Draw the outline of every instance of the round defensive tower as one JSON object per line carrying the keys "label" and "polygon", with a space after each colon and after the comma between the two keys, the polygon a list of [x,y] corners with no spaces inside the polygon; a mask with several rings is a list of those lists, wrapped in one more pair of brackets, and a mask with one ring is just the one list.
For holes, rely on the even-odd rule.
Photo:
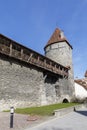
{"label": "round defensive tower", "polygon": [[66,89],[68,95],[70,96],[70,100],[72,100],[74,97],[74,78],[73,71],[72,56],[72,49],[73,49],[69,42],[67,40],[65,36],[64,35],[63,31],[59,30],[61,29],[56,28],[54,32],[44,48],[45,52],[45,56],[51,59],[52,60],[53,60],[62,65],[66,67],[68,67],[69,71],[68,73],[69,75],[67,80],[68,84],[68,86],[67,91]]}

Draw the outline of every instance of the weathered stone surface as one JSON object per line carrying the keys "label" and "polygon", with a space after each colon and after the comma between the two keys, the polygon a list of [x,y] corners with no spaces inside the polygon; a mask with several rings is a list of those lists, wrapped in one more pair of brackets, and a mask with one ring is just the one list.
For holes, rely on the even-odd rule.
{"label": "weathered stone surface", "polygon": [[41,87],[40,85],[41,79],[43,83],[43,73],[38,70],[38,71],[34,68],[32,68],[26,65],[21,64],[14,60],[5,58],[0,58],[0,100],[2,100],[6,102],[3,104],[10,104],[16,106],[23,104],[27,104],[31,106],[37,104],[35,105],[39,105],[41,101],[39,100],[41,100],[40,95],[41,95],[40,91]]}
{"label": "weathered stone surface", "polygon": [[[12,58],[7,57],[2,55],[0,55],[0,110],[7,109],[8,109],[12,106],[17,107],[24,107],[37,106],[49,104],[55,103],[62,102],[65,96],[64,93],[66,94],[68,89],[66,91],[67,80],[68,79],[63,79],[59,76],[51,75],[51,74],[47,72],[46,74],[46,71],[44,76],[44,72],[40,70],[39,69],[21,62]],[[66,80],[66,86],[65,83],[63,80]],[[59,88],[56,87],[58,86]],[[59,90],[56,90],[57,89]]]}
{"label": "weathered stone surface", "polygon": [[59,42],[57,43],[51,44],[45,48],[45,53],[46,57],[50,58],[55,61],[61,64],[62,65],[67,67],[68,66],[70,67],[68,80],[64,78],[62,79],[60,79],[60,83],[59,83],[61,87],[61,88],[60,90],[62,95],[69,95],[69,99],[70,97],[71,101],[74,97],[74,80],[73,71],[72,56],[72,48],[65,42],[67,41],[63,42],[65,41],[61,42]]}

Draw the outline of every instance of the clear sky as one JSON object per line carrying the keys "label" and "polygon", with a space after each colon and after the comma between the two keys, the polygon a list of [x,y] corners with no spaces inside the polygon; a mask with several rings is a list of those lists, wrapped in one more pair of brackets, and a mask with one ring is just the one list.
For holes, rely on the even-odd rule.
{"label": "clear sky", "polygon": [[63,30],[66,37],[69,42],[73,47],[73,57],[74,73],[74,77],[82,78],[87,68],[87,0],[0,0],[0,33],[34,50],[42,54],[44,54],[44,53],[43,49],[56,27],[57,27]]}

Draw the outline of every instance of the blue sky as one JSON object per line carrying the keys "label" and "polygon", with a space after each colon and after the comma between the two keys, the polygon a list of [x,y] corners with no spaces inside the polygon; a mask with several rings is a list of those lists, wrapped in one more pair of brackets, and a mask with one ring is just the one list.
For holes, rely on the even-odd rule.
{"label": "blue sky", "polygon": [[74,73],[74,77],[82,78],[87,68],[87,0],[0,0],[0,33],[30,48],[42,54],[44,54],[44,50],[43,49],[56,27],[57,27],[63,30],[66,37],[69,42],[73,47],[73,57]]}

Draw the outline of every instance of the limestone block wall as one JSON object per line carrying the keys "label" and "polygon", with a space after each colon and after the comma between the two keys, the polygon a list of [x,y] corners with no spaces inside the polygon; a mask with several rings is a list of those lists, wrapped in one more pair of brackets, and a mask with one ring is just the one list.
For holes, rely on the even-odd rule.
{"label": "limestone block wall", "polygon": [[3,105],[0,105],[0,107],[3,107],[4,104],[5,109],[12,105],[16,107],[31,106],[36,105],[40,105],[41,103],[41,94],[43,90],[43,73],[36,69],[31,67],[26,64],[20,63],[20,62],[6,57],[0,56],[0,103]]}
{"label": "limestone block wall", "polygon": [[46,96],[47,102],[50,104],[56,103],[60,103],[63,102],[64,99],[67,99],[70,103],[70,93],[69,95],[70,91],[68,83],[68,79],[66,79],[62,77],[58,76],[60,77],[54,77],[48,76],[45,80],[45,84]]}
{"label": "limestone block wall", "polygon": [[57,75],[54,74],[54,75],[46,71],[45,72],[41,69],[35,67],[26,63],[22,62],[21,61],[4,55],[0,55],[0,111],[8,109],[10,109],[11,106],[18,107],[25,107],[38,106],[50,104],[62,102],[65,97],[66,99],[66,96],[68,100],[67,94],[68,88],[67,82],[67,79],[62,79],[64,78]]}
{"label": "limestone block wall", "polygon": [[61,64],[62,65],[67,66],[68,65],[72,65],[72,50],[69,45],[65,42],[59,42],[61,43],[57,42],[59,43],[52,44],[46,47],[48,48],[45,49],[45,53],[46,57],[50,58],[55,61]]}

